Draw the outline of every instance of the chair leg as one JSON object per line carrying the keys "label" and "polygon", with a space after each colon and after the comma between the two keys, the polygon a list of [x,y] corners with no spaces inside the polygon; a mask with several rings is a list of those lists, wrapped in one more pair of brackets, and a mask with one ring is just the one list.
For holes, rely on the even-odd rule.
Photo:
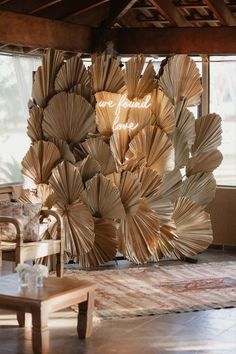
{"label": "chair leg", "polygon": [[64,267],[64,259],[63,255],[59,254],[57,254],[56,257],[57,261],[56,266],[56,273],[57,277],[63,277]]}

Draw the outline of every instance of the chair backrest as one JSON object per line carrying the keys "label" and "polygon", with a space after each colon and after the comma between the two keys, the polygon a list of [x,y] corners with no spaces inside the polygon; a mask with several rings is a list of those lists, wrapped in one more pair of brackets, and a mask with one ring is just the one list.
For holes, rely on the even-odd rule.
{"label": "chair backrest", "polygon": [[22,187],[22,184],[2,184],[4,185],[0,185],[0,201],[9,200],[13,201],[17,199],[20,195]]}

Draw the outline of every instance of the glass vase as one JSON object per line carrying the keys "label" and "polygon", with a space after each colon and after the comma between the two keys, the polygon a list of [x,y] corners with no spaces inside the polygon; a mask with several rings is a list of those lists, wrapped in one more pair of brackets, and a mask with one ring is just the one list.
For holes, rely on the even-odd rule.
{"label": "glass vase", "polygon": [[41,288],[44,286],[44,280],[43,282],[44,278],[44,277],[40,275],[37,275],[35,281],[36,287]]}
{"label": "glass vase", "polygon": [[20,287],[28,287],[29,279],[29,272],[27,271],[22,271],[18,273],[18,282]]}

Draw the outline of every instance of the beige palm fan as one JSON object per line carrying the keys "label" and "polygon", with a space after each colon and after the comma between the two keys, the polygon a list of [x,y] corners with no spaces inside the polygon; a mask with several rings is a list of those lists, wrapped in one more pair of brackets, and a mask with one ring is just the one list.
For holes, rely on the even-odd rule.
{"label": "beige palm fan", "polygon": [[82,179],[84,183],[91,178],[96,175],[96,174],[101,172],[101,167],[99,163],[93,158],[89,155],[84,159],[82,160],[77,162],[76,165],[78,168],[80,172]]}
{"label": "beige palm fan", "polygon": [[73,165],[76,161],[76,160],[69,146],[66,141],[56,138],[50,138],[49,140],[55,144],[58,148],[60,152],[61,156],[61,159],[64,160],[71,162]]}
{"label": "beige palm fan", "polygon": [[110,140],[110,148],[113,155],[116,163],[118,167],[123,164],[123,163],[125,160],[125,155],[128,149],[130,140],[129,134],[128,130],[118,130],[116,131],[115,131]]}
{"label": "beige palm fan", "polygon": [[81,55],[76,55],[66,61],[61,67],[58,72],[55,79],[55,89],[57,92],[64,91],[68,91],[74,86],[77,84],[80,84],[84,86],[90,86],[90,80],[88,72],[85,67],[81,58]]}
{"label": "beige palm fan", "polygon": [[193,175],[200,172],[213,172],[221,163],[223,159],[223,155],[220,151],[216,149],[216,150],[209,151],[201,153],[193,154],[195,155],[191,158],[189,160],[186,167],[186,175],[188,176]]}
{"label": "beige palm fan", "polygon": [[175,149],[175,168],[183,168],[187,164],[189,157],[189,148],[187,142],[184,135],[182,134],[178,128],[176,128],[171,138],[172,143]]}
{"label": "beige palm fan", "polygon": [[47,183],[50,176],[53,168],[59,163],[61,157],[58,148],[53,143],[44,141],[38,141],[31,146],[28,151],[24,157],[22,161],[22,173],[26,176],[33,180],[36,184],[43,183]]}
{"label": "beige palm fan", "polygon": [[84,189],[82,178],[80,174],[79,169],[69,162],[67,161],[63,161],[53,170],[52,175],[49,181],[49,183],[56,195],[57,200],[58,200],[64,205],[71,204],[80,201],[81,194]]}
{"label": "beige palm fan", "polygon": [[117,93],[123,88],[124,84],[124,78],[122,70],[121,70],[119,61],[110,55],[104,54],[92,54],[92,64],[90,68],[91,76],[91,84],[94,92],[106,91],[109,92]]}
{"label": "beige palm fan", "polygon": [[192,106],[199,105],[201,100],[202,88],[200,80],[200,75],[197,67],[193,59],[192,59],[186,55],[174,55],[168,59],[166,64],[163,68],[163,73],[160,77],[159,82],[160,87],[162,88],[164,92],[169,98],[174,105],[175,105],[184,99],[186,107]]}
{"label": "beige palm fan", "polygon": [[182,197],[177,200],[175,205],[175,209],[173,215],[173,219],[176,225],[176,229],[175,233],[177,237],[173,238],[174,248],[173,252],[179,259],[183,256],[193,256],[202,251],[206,249],[213,240],[213,235],[211,223],[210,219],[210,215],[204,211],[202,207],[189,199],[190,198]]}
{"label": "beige palm fan", "polygon": [[172,257],[173,253],[174,246],[173,241],[174,237],[173,228],[172,226],[165,225],[161,225],[163,226],[160,226],[160,235],[158,238],[158,244],[154,254],[151,259],[153,261],[159,261],[161,258],[166,257]]}
{"label": "beige palm fan", "polygon": [[183,135],[187,141],[188,147],[190,148],[193,144],[195,140],[196,135],[195,128],[195,119],[193,113],[191,112],[186,108],[184,108],[184,104],[182,103],[185,101],[181,101],[180,103],[175,106],[176,124],[176,126]]}
{"label": "beige palm fan", "polygon": [[156,196],[157,194],[159,197],[159,190],[162,182],[162,178],[158,173],[158,172],[149,168],[142,168],[139,173],[139,177],[141,184],[141,197],[144,198],[147,203],[151,209],[152,209],[155,204]]}
{"label": "beige palm fan", "polygon": [[107,262],[112,260],[116,255],[118,246],[117,231],[117,223],[111,220],[103,219],[95,219],[95,230],[94,228],[95,236],[95,241],[91,250],[87,253],[86,253],[79,257],[79,262],[82,267],[93,267],[101,265]]}
{"label": "beige palm fan", "polygon": [[130,158],[138,152],[142,152],[146,159],[146,166],[151,168],[157,170],[159,174],[165,173],[174,169],[174,149],[169,137],[168,138],[167,134],[158,127],[150,126],[146,126],[132,139],[129,145],[129,149],[126,154],[126,158]]}
{"label": "beige palm fan", "polygon": [[94,225],[94,221],[92,216],[87,206],[82,203],[77,202],[66,206],[58,204],[58,211],[63,218],[63,223],[65,231],[65,251],[69,254],[69,258],[77,260],[79,256],[90,251],[93,246],[95,240]]}
{"label": "beige palm fan", "polygon": [[121,201],[119,189],[114,185],[111,181],[101,174],[97,174],[86,183],[86,189],[83,193],[83,200],[87,206],[88,205],[93,216],[95,217],[107,219],[121,219],[125,217],[125,211],[123,205]]}
{"label": "beige palm fan", "polygon": [[168,199],[174,203],[179,196],[180,190],[182,183],[182,176],[180,171],[178,168],[164,175],[162,179],[162,183],[160,187],[159,192],[160,196],[164,197]]}
{"label": "beige palm fan", "polygon": [[95,113],[93,107],[82,97],[73,93],[69,93],[61,92],[52,98],[47,106],[44,111],[43,125],[43,132],[51,137],[53,137],[64,140],[69,144],[72,143],[77,144],[84,140],[89,132],[93,133],[96,129],[95,118]]}
{"label": "beige palm fan", "polygon": [[36,190],[28,189],[28,188],[26,189],[21,189],[21,192],[17,200],[23,203],[34,204],[40,203],[40,200],[36,193]]}
{"label": "beige palm fan", "polygon": [[171,225],[173,224],[172,217],[174,209],[174,206],[172,202],[167,198],[160,195],[155,195],[155,200],[153,197],[152,204],[152,211],[156,213],[155,214],[159,222],[160,226],[165,225]]}
{"label": "beige palm fan", "polygon": [[29,115],[30,115],[28,120],[27,133],[33,143],[39,140],[43,140],[42,124],[43,114],[43,109],[35,105],[33,105],[29,110]]}
{"label": "beige palm fan", "polygon": [[151,104],[150,108],[153,113],[155,117],[155,119],[149,124],[153,125],[157,125],[167,133],[168,135],[173,133],[176,125],[175,114],[173,105],[169,99],[159,87],[155,89],[154,89],[151,94]]}
{"label": "beige palm fan", "polygon": [[145,126],[155,124],[156,120],[156,118],[152,112],[151,109],[147,108],[143,109],[137,108],[131,108],[128,112],[128,117],[127,122],[131,128],[128,129],[129,133],[129,135],[132,139],[140,130],[142,130]]}
{"label": "beige palm fan", "polygon": [[189,197],[188,198],[202,206],[204,208],[214,199],[215,195],[216,185],[216,181],[212,173],[211,172],[201,173],[201,172],[186,178],[181,187],[180,193],[180,197],[181,196]]}
{"label": "beige palm fan", "polygon": [[128,99],[132,100],[137,97],[138,98],[142,98],[153,90],[157,85],[156,74],[153,65],[150,61],[144,70],[145,58],[142,54],[133,57],[127,61],[124,73],[124,77],[127,90]]}
{"label": "beige palm fan", "polygon": [[47,184],[38,184],[37,187],[37,195],[43,206],[44,207],[51,209],[54,204],[55,204],[56,198],[55,194],[51,186]]}
{"label": "beige palm fan", "polygon": [[82,84],[79,83],[75,85],[67,92],[72,93],[74,93],[81,96],[87,100],[94,108],[96,102],[95,97],[92,92],[92,89],[90,87],[82,85]]}
{"label": "beige palm fan", "polygon": [[121,220],[120,227],[118,233],[120,241],[119,250],[127,259],[135,263],[140,264],[147,262],[153,255],[158,244],[157,240],[159,235],[159,224],[157,219],[155,215],[143,200],[141,200],[139,205],[139,209],[135,215],[126,215],[125,219]]}
{"label": "beige palm fan", "polygon": [[137,153],[137,154],[132,157],[133,158],[127,159],[124,162],[120,167],[120,170],[123,171],[138,172],[146,166],[146,161],[145,157],[142,153],[138,152]]}
{"label": "beige palm fan", "polygon": [[96,137],[98,138],[90,138],[88,139],[84,142],[79,145],[80,149],[85,155],[89,155],[97,161],[101,167],[101,172],[105,175],[109,174],[115,171],[116,167],[114,159],[111,153],[111,150],[108,144],[105,143],[101,137]]}
{"label": "beige palm fan", "polygon": [[214,113],[215,114],[210,114],[197,119],[196,118],[195,124],[196,134],[196,138],[194,143],[192,147],[192,154],[195,154],[201,152],[207,152],[216,149],[221,144],[222,138],[221,117],[218,115]]}
{"label": "beige palm fan", "polygon": [[108,177],[115,185],[119,190],[120,192],[121,201],[122,201],[126,214],[133,215],[135,215],[138,209],[141,195],[141,184],[138,179],[136,174],[132,173],[128,171],[124,171],[119,173],[114,173],[108,176]]}
{"label": "beige palm fan", "polygon": [[63,54],[59,51],[53,49],[49,49],[43,57],[42,61],[42,65],[36,71],[32,88],[32,97],[38,106],[44,109],[51,97],[55,94],[54,83],[56,75],[58,71],[63,63],[64,57],[63,59]]}

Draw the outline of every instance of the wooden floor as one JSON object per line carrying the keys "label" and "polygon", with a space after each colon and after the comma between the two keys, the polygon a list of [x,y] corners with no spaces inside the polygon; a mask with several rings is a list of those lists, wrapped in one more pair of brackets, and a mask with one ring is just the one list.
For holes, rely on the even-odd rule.
{"label": "wooden floor", "polygon": [[[141,317],[133,319],[109,320],[96,323],[92,337],[84,341],[78,340],[76,329],[77,314],[69,309],[52,314],[49,321],[50,333],[50,354],[153,354],[192,354],[196,353],[213,354],[236,354],[236,308],[232,309],[226,309],[194,312],[145,317]],[[9,312],[0,311],[0,354],[32,354],[30,332],[25,331],[24,329],[18,328],[15,315]],[[220,261],[231,260],[236,261],[236,252],[210,250],[198,256],[198,262]],[[124,267],[128,266],[126,261],[120,261],[117,266]],[[174,265],[177,262],[169,263]],[[115,264],[110,264],[111,268]]]}

